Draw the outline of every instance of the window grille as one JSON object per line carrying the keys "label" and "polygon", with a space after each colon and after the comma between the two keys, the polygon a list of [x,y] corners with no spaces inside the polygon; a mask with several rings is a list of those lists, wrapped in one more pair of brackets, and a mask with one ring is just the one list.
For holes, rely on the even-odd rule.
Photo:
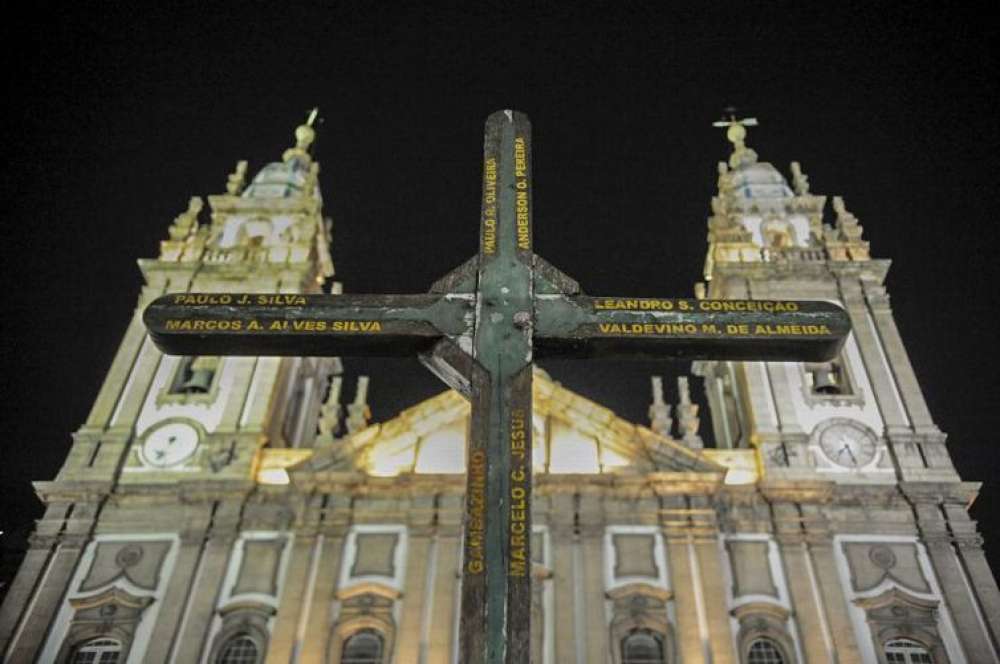
{"label": "window grille", "polygon": [[216,664],[258,664],[259,660],[259,649],[256,642],[250,637],[244,634],[234,636],[227,640],[219,652]]}
{"label": "window grille", "polygon": [[373,630],[362,630],[350,636],[344,643],[341,660],[341,664],[382,664],[383,658],[384,641],[382,635]]}
{"label": "window grille", "polygon": [[636,630],[626,636],[621,642],[622,656],[622,664],[660,664],[664,663],[663,641],[661,637],[647,630]]}
{"label": "window grille", "polygon": [[69,664],[118,664],[122,651],[122,644],[117,640],[105,638],[98,638],[82,644],[74,653]]}
{"label": "window grille", "polygon": [[933,659],[928,650],[921,643],[908,639],[894,639],[886,643],[884,651],[887,664],[933,664]]}
{"label": "window grille", "polygon": [[775,643],[769,639],[756,639],[751,644],[748,653],[747,660],[747,664],[785,664],[785,661],[779,649]]}

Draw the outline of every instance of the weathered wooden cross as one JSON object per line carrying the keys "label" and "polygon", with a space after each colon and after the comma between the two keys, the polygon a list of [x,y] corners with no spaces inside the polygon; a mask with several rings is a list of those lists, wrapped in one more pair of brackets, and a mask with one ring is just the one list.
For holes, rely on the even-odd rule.
{"label": "weathered wooden cross", "polygon": [[702,300],[584,296],[576,282],[532,252],[531,124],[523,113],[503,111],[492,114],[486,121],[479,254],[434,284],[428,294],[394,295],[351,295],[171,294],[157,299],[144,313],[151,339],[166,353],[182,355],[419,356],[430,369],[471,401],[471,427],[468,444],[460,646],[460,662],[526,664],[530,653],[532,361],[541,357],[628,357],[696,359],[823,361],[839,352],[850,326],[842,309],[826,302]]}

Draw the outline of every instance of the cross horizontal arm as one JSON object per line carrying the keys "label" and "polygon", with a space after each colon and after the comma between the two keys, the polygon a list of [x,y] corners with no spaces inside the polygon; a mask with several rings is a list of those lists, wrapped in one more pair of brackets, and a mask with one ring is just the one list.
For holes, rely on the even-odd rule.
{"label": "cross horizontal arm", "polygon": [[709,300],[538,295],[536,299],[534,340],[536,357],[584,357],[654,359],[699,359],[763,361],[826,361],[837,355],[851,329],[847,313],[833,303],[817,301]]}
{"label": "cross horizontal arm", "polygon": [[165,353],[179,355],[398,356],[409,356],[428,351],[440,337],[471,334],[474,302],[471,297],[445,294],[386,295],[216,294],[181,293],[160,297],[147,307],[143,317],[152,340]]}

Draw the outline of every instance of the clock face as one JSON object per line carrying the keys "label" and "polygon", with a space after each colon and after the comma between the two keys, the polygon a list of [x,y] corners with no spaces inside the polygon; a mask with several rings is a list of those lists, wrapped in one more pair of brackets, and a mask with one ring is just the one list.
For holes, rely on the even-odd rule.
{"label": "clock face", "polygon": [[173,422],[162,425],[148,434],[142,448],[142,455],[144,462],[148,465],[156,467],[167,467],[177,465],[192,455],[198,446],[199,434],[193,426],[182,422]]}
{"label": "clock face", "polygon": [[877,452],[877,438],[863,426],[844,422],[832,424],[822,431],[819,437],[819,445],[824,455],[833,463],[846,468],[860,468],[869,464],[874,460]]}

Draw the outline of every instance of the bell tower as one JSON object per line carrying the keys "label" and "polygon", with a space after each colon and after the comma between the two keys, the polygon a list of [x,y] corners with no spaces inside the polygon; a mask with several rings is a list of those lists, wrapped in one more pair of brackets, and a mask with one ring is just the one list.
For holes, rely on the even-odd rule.
{"label": "bell tower", "polygon": [[[145,281],[133,315],[87,419],[75,434],[66,460],[54,481],[34,483],[46,507],[0,616],[0,649],[13,661],[33,661],[49,630],[83,630],[83,613],[52,615],[89,540],[111,537],[111,532],[180,531],[180,555],[174,560],[174,543],[141,544],[148,553],[161,550],[159,565],[192,566],[188,552],[198,550],[209,531],[223,543],[239,525],[239,501],[228,498],[247,493],[261,469],[262,450],[313,445],[320,409],[331,375],[341,371],[337,358],[217,357],[173,357],[162,355],[148,339],[141,316],[148,303],[164,293],[212,293],[223,299],[230,292],[299,294],[318,292],[334,271],[329,252],[331,222],[323,217],[318,164],[308,152],[315,137],[315,110],[295,132],[296,144],[246,184],[247,162],[238,162],[223,194],[191,199],[186,209],[174,219],[156,257],[138,261]],[[110,599],[121,616],[149,603],[147,589],[137,586],[136,597]],[[171,634],[132,634],[128,638],[149,638],[169,648]],[[155,602],[143,624],[151,624],[161,602]],[[51,638],[41,658],[56,657]],[[44,582],[37,599],[29,601],[37,584]],[[124,566],[139,558],[121,555]],[[174,625],[178,617],[169,615],[164,624]]]}
{"label": "bell tower", "polygon": [[[700,297],[727,299],[822,299],[840,304],[849,314],[853,329],[839,356],[825,363],[765,362],[696,362],[695,371],[704,377],[718,447],[755,449],[775,538],[786,560],[797,560],[803,550],[811,551],[811,569],[834,597],[840,594],[835,581],[823,579],[837,570],[843,595],[829,604],[829,648],[845,660],[876,661],[876,649],[886,647],[870,635],[886,615],[909,615],[922,600],[949,605],[955,631],[970,661],[995,661],[987,633],[1000,634],[1000,594],[984,557],[981,538],[967,511],[978,490],[978,483],[961,481],[949,456],[942,433],[931,416],[895,322],[885,284],[891,261],[872,257],[860,223],[839,196],[832,199],[833,221],[824,220],[826,197],[811,193],[808,179],[798,163],[791,163],[791,182],[745,144],[747,129],[757,121],[732,118],[720,123],[734,148],[728,162],[718,165],[718,194],[712,198],[704,279],[696,288]],[[929,586],[900,600],[878,597],[851,575],[858,563],[849,561],[851,549],[874,539],[882,541],[868,555],[874,566],[889,570],[899,566],[893,546],[917,550],[926,574],[939,580],[940,588],[933,596]],[[950,626],[942,622],[939,636],[927,637],[928,644],[945,639]],[[741,517],[734,511],[729,528],[739,528]]]}
{"label": "bell tower", "polygon": [[734,149],[727,163],[719,163],[718,193],[712,200],[704,283],[698,287],[710,298],[821,299],[838,303],[849,312],[854,329],[840,356],[826,363],[701,363],[698,370],[704,372],[717,440],[721,447],[756,447],[770,476],[791,479],[820,478],[849,482],[958,481],[944,444],[945,437],[932,420],[896,327],[884,283],[891,262],[871,257],[858,219],[850,213],[841,197],[833,197],[834,222],[823,222],[826,197],[811,193],[808,179],[797,162],[791,164],[792,186],[774,166],[761,160],[745,142],[747,128],[757,121],[733,119],[721,122]]}
{"label": "bell tower", "polygon": [[[107,384],[120,387],[113,395],[102,392],[84,430],[115,431],[123,448],[121,484],[140,484],[211,479],[251,479],[260,446],[292,448],[312,441],[317,415],[330,374],[337,369],[336,361],[304,358],[273,358],[170,357],[161,355],[145,337],[140,324],[131,327],[111,373],[131,358],[128,380],[109,380]],[[188,209],[176,218],[157,258],[138,261],[146,282],[135,317],[154,297],[167,292],[213,293],[219,299],[234,291],[289,294],[318,292],[334,269],[329,257],[329,224],[322,217],[322,198],[317,180],[319,165],[308,152],[314,137],[315,110],[307,122],[296,129],[296,145],[285,151],[282,160],[267,165],[245,186],[246,162],[239,162],[227,182],[225,194],[209,196],[209,215],[203,215],[203,202],[192,197]]]}

